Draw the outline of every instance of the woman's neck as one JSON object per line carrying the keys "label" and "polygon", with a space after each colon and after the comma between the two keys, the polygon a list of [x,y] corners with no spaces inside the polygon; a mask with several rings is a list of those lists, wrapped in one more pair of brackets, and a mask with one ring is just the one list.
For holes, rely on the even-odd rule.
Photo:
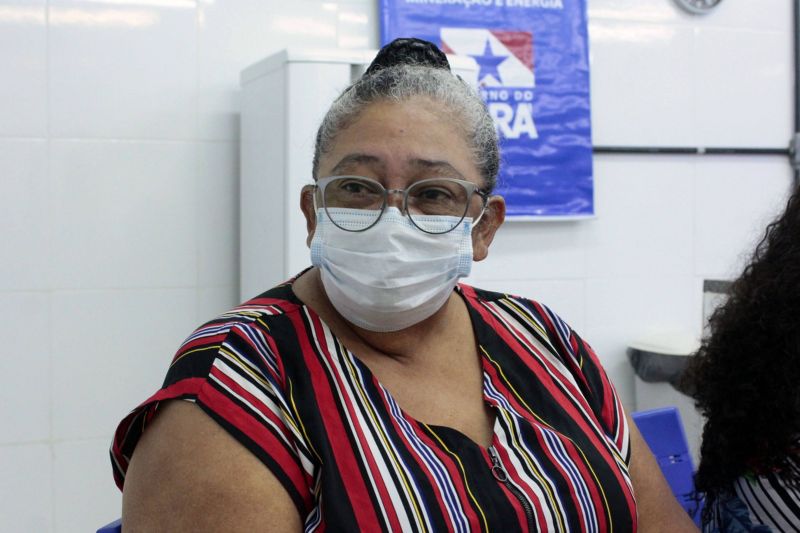
{"label": "woman's neck", "polygon": [[313,268],[294,281],[293,289],[298,298],[321,318],[344,344],[351,348],[361,345],[373,352],[387,356],[404,365],[416,365],[421,354],[426,354],[431,351],[425,348],[451,338],[456,334],[458,326],[469,323],[466,307],[462,299],[454,293],[438,311],[421,322],[399,331],[387,332],[374,332],[353,325],[338,313],[331,303],[327,296],[322,283],[319,269]]}

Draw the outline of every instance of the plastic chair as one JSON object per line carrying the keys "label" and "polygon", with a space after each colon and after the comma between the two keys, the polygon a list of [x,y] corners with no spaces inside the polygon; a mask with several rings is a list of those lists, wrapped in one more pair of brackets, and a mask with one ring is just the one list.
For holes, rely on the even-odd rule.
{"label": "plastic chair", "polygon": [[685,434],[677,407],[666,407],[633,413],[632,417],[645,441],[654,455],[661,470],[678,502],[699,526],[702,503],[696,499],[693,480],[694,470]]}
{"label": "plastic chair", "polygon": [[98,529],[96,533],[121,533],[122,529],[121,523],[121,519],[112,522]]}

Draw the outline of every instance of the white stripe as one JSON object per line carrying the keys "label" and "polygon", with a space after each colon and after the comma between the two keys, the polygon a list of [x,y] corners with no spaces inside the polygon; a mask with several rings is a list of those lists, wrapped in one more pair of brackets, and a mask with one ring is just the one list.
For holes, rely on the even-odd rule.
{"label": "white stripe", "polygon": [[[359,455],[363,460],[361,461],[367,473],[366,477],[379,504],[378,508],[384,522],[387,526],[391,523],[385,508],[381,503],[380,493],[366,461],[367,451],[363,447],[355,429],[357,423],[360,428],[369,428],[369,425],[365,423],[358,409],[354,409],[358,422],[354,421],[351,416],[350,411],[346,408],[348,403],[354,406],[358,403],[354,398],[351,389],[341,390],[340,381],[348,388],[347,380],[343,378],[344,373],[336,360],[336,340],[326,325],[320,321],[328,350],[323,350],[315,328],[313,324],[309,329],[316,352],[320,355],[319,360],[326,368],[331,378],[343,408],[342,411],[347,422]],[[383,478],[389,481],[391,477],[389,472],[379,454],[372,454]],[[400,503],[392,482],[388,482],[384,484],[397,511]],[[368,447],[374,450],[378,449],[370,431],[363,431]],[[403,524],[403,513],[398,513],[398,518],[405,527],[411,526],[407,521]],[[312,322],[308,309],[303,309],[307,321]],[[331,355],[330,360],[324,356],[326,351]],[[361,475],[360,471],[352,475]]]}

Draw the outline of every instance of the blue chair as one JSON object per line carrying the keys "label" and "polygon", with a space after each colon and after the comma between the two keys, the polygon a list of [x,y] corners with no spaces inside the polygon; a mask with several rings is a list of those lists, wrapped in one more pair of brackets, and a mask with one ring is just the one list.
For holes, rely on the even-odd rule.
{"label": "blue chair", "polygon": [[696,497],[693,480],[694,470],[684,430],[677,408],[673,407],[666,407],[633,413],[632,417],[644,439],[654,455],[661,470],[678,502],[679,502],[699,527],[702,504]]}
{"label": "blue chair", "polygon": [[121,523],[121,519],[119,519],[106,525],[97,530],[97,533],[121,533],[122,528]]}

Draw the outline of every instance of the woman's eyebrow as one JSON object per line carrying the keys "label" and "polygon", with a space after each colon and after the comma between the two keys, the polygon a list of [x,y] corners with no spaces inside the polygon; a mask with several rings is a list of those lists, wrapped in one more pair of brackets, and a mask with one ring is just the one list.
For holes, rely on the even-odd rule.
{"label": "woman's eyebrow", "polygon": [[332,175],[338,175],[350,168],[356,165],[367,165],[373,167],[383,167],[384,165],[378,157],[371,155],[359,153],[353,153],[345,156],[334,166],[331,172]]}
{"label": "woman's eyebrow", "polygon": [[446,161],[442,161],[421,159],[414,159],[410,161],[411,166],[430,171],[435,171],[443,175],[456,177],[460,179],[465,179],[463,175],[454,167]]}

